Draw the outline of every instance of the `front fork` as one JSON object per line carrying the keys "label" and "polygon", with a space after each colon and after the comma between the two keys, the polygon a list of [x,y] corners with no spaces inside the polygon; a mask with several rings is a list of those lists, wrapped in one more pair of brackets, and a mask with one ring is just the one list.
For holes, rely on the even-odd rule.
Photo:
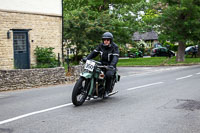
{"label": "front fork", "polygon": [[[88,94],[89,97],[91,97],[93,93],[93,90],[95,90],[95,88],[94,87],[96,87],[94,86],[94,77],[91,78],[90,89],[89,89],[89,93]],[[94,88],[94,89],[93,89]]]}

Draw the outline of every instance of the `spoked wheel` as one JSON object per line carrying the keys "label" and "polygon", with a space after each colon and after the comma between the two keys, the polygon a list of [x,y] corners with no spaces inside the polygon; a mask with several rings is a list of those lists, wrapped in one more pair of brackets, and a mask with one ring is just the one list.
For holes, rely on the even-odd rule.
{"label": "spoked wheel", "polygon": [[76,106],[78,106],[82,105],[87,97],[88,93],[88,86],[89,88],[88,80],[82,77],[80,77],[78,81],[76,83],[73,89],[72,96],[72,103]]}

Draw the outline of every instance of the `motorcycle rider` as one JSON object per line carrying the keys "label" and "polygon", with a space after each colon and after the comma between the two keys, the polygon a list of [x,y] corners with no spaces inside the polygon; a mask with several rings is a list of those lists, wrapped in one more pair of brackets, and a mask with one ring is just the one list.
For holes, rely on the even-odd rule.
{"label": "motorcycle rider", "polygon": [[101,60],[100,58],[100,63],[101,61],[102,65],[106,65],[109,66],[110,69],[105,72],[106,78],[106,83],[105,88],[106,86],[106,91],[105,96],[108,96],[108,93],[111,93],[113,88],[111,86],[111,82],[112,84],[113,77],[116,71],[116,65],[118,61],[119,54],[119,50],[117,44],[116,45],[113,41],[113,37],[112,33],[108,32],[105,32],[102,36],[102,43],[99,44],[95,50],[90,53],[87,57],[83,58],[83,62],[84,61],[94,58],[98,55],[100,54]]}

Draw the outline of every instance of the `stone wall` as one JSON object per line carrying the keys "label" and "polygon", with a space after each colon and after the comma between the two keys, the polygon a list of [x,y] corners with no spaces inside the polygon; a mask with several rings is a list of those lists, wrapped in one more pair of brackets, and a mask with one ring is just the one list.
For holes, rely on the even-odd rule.
{"label": "stone wall", "polygon": [[31,88],[49,85],[53,85],[66,83],[68,81],[73,81],[74,79],[74,77],[68,77],[67,79],[65,69],[62,67],[57,67],[59,68],[54,68],[36,69],[25,69],[7,70],[0,70],[0,91],[9,90],[20,89]]}
{"label": "stone wall", "polygon": [[[36,46],[45,47],[51,47],[55,48],[54,51],[56,54],[59,53],[61,54],[62,40],[62,17],[60,16],[55,16],[36,14],[18,12],[14,12],[2,11],[0,9],[0,70],[2,69],[3,70],[14,69],[14,63],[13,42],[13,33],[11,29],[31,29],[28,34],[29,38],[30,48],[30,64],[35,66],[36,62],[34,52]],[[7,32],[10,31],[10,37],[8,40],[7,36]]]}
{"label": "stone wall", "polygon": [[73,76],[76,78],[78,78],[79,77],[81,72],[82,72],[84,68],[83,65],[79,65],[71,67],[70,68],[70,72],[72,75]]}
{"label": "stone wall", "polygon": [[0,91],[12,90],[19,89],[23,89],[39,87],[49,85],[54,85],[67,83],[76,81],[76,79],[78,79],[83,69],[83,66],[79,65],[80,66],[76,66],[70,67],[70,76],[66,76],[66,73],[64,68],[62,67],[53,68],[33,69],[26,69],[6,70],[0,70]]}

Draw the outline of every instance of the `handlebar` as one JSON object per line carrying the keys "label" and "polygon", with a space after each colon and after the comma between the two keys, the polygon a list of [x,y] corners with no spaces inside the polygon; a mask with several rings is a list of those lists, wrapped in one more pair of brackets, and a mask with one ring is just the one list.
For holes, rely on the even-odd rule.
{"label": "handlebar", "polygon": [[102,65],[102,63],[98,61],[90,59],[92,61],[99,65]]}
{"label": "handlebar", "polygon": [[[92,61],[99,65],[103,64],[102,63],[98,61],[90,59]],[[82,60],[84,59],[81,59],[79,63],[82,64],[83,64],[87,62]]]}
{"label": "handlebar", "polygon": [[109,69],[109,67],[104,65],[102,66],[97,66],[98,68],[102,68]]}
{"label": "handlebar", "polygon": [[[90,61],[94,62],[98,65],[96,65],[97,68],[101,68],[102,70],[102,68],[107,70],[111,70],[116,69],[114,67],[112,68],[106,65],[102,65],[102,63],[98,61],[90,59]],[[84,63],[81,59],[80,64],[83,65],[85,63],[85,61]]]}
{"label": "handlebar", "polygon": [[114,68],[104,65],[100,66],[97,66],[97,68],[103,68],[107,70],[115,70],[117,68],[112,67]]}

